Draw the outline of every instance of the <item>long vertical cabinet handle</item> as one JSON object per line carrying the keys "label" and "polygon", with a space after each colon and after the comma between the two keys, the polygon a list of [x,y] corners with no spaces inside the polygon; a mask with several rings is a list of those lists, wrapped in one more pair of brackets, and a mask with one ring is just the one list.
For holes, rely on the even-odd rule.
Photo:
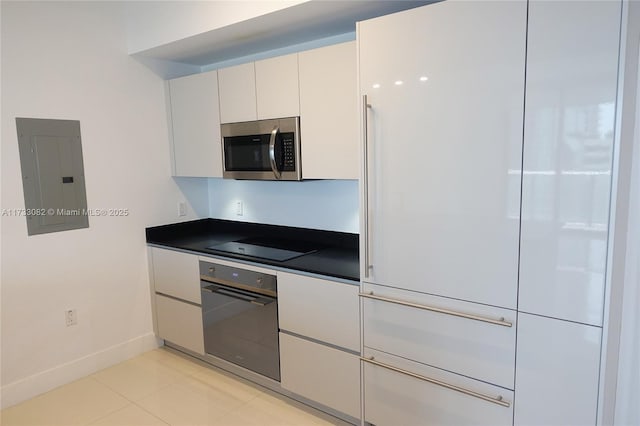
{"label": "long vertical cabinet handle", "polygon": [[363,97],[362,113],[363,125],[363,193],[364,225],[364,277],[369,279],[369,272],[371,268],[370,259],[370,247],[369,224],[369,174],[368,135],[368,110],[372,107],[368,102],[368,100],[366,93]]}

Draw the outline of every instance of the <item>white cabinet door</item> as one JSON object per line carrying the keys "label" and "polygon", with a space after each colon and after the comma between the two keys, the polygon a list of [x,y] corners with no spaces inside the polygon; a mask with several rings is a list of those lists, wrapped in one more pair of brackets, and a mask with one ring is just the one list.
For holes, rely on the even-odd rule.
{"label": "white cabinet door", "polygon": [[364,362],[364,420],[377,426],[470,425],[512,425],[513,415],[513,391],[508,390],[435,368],[413,362],[381,352],[367,351],[365,357],[374,357],[374,361],[421,376],[408,375],[380,366]]}
{"label": "white cabinet door", "polygon": [[286,389],[331,408],[356,418],[360,418],[360,364],[359,357],[350,353],[295,337],[280,332],[281,385]]}
{"label": "white cabinet door", "polygon": [[510,389],[514,388],[516,328],[516,312],[494,307],[372,285],[365,285],[365,293],[371,292],[375,296],[415,305],[408,306],[377,299],[363,297],[363,331],[365,348],[372,348]]}
{"label": "white cabinet door", "polygon": [[158,334],[161,338],[199,354],[204,354],[203,328],[201,307],[193,304],[156,294],[155,299],[157,314],[157,324]]}
{"label": "white cabinet door", "polygon": [[527,57],[527,84],[523,170],[521,267],[519,290],[519,310],[594,325],[602,325],[614,128],[621,1],[531,1],[529,11],[529,27]]}
{"label": "white cabinet door", "polygon": [[167,250],[153,247],[152,252],[154,291],[160,293],[197,304],[201,302],[198,256],[171,250]]}
{"label": "white cabinet door", "polygon": [[217,72],[213,71],[170,80],[169,83],[171,115],[173,133],[172,138],[174,169],[174,176],[222,177],[221,143]]}
{"label": "white cabinet door", "polygon": [[288,273],[278,272],[278,305],[279,325],[281,329],[340,347],[359,352],[360,348],[359,322],[360,320],[358,292],[358,286],[335,282]]}
{"label": "white cabinet door", "polygon": [[583,425],[595,425],[598,400],[598,390],[601,330],[597,327],[533,315],[519,313],[518,324],[515,409],[514,425],[546,425],[550,426]]}
{"label": "white cabinet door", "polygon": [[357,88],[357,55],[355,42],[349,42],[299,53],[300,107],[302,143],[302,171],[304,179],[359,179],[359,154]]}
{"label": "white cabinet door", "polygon": [[297,54],[290,54],[259,61],[255,62],[255,85],[257,101],[257,115],[258,119],[265,119],[300,116],[299,95],[298,70],[298,58]]}
{"label": "white cabinet door", "polygon": [[361,95],[368,95],[368,153],[369,175],[367,181],[369,203],[364,209],[368,214],[369,229],[363,228],[362,233],[366,238],[371,268],[365,281],[509,308],[516,308],[519,231],[520,180],[524,91],[525,42],[527,3],[518,0],[499,2],[446,1],[359,23],[358,29],[360,82]]}
{"label": "white cabinet door", "polygon": [[222,123],[228,123],[250,121],[257,119],[256,103],[256,83],[254,62],[243,64],[218,70],[220,113],[220,118]]}

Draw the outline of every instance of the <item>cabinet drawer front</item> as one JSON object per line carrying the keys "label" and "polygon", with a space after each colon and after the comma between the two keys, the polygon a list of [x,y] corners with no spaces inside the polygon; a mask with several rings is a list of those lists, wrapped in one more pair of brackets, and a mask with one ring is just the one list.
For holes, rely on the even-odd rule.
{"label": "cabinet drawer front", "polygon": [[371,285],[367,285],[364,290],[374,295],[399,301],[406,301],[422,307],[406,306],[391,302],[363,297],[364,320],[363,329],[365,347],[376,349],[412,360],[478,379],[510,389],[514,388],[516,314],[512,311],[493,307]]}
{"label": "cabinet drawer front", "polygon": [[200,354],[204,354],[202,315],[201,308],[194,305],[160,295],[156,295],[155,299],[156,305],[158,336],[170,342]]}
{"label": "cabinet drawer front", "polygon": [[198,258],[197,256],[185,253],[157,248],[152,248],[153,264],[153,272],[154,288],[155,292],[161,293],[198,304],[201,304]]}
{"label": "cabinet drawer front", "polygon": [[285,334],[280,332],[281,385],[286,389],[331,408],[356,418],[360,418],[360,366],[359,357],[353,354]]}
{"label": "cabinet drawer front", "polygon": [[360,348],[358,286],[341,283],[287,273],[278,272],[278,281],[279,325],[281,329],[335,345],[344,348],[359,352]]}
{"label": "cabinet drawer front", "polygon": [[[511,425],[513,412],[513,392],[471,379],[389,355],[369,350],[365,352],[366,357],[374,357],[375,361],[409,372],[421,377],[414,377],[374,364],[364,362],[364,400],[365,420],[378,426],[395,425]],[[482,399],[477,395],[481,395],[497,402]],[[428,380],[440,383],[436,384]]]}

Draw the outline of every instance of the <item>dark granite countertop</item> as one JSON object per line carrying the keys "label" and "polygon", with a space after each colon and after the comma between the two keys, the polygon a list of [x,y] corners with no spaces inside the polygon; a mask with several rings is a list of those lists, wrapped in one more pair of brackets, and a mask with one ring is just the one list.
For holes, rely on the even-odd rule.
{"label": "dark granite countertop", "polygon": [[[273,266],[355,281],[359,281],[359,255],[358,234],[242,222],[214,219],[202,219],[193,221],[146,228],[146,243],[171,248],[192,251],[192,252],[254,262],[260,264]],[[310,252],[289,260],[279,261],[245,255],[214,250],[208,247],[229,242],[248,239],[259,239],[267,241],[276,241],[280,249],[296,250],[302,247],[314,250]]]}

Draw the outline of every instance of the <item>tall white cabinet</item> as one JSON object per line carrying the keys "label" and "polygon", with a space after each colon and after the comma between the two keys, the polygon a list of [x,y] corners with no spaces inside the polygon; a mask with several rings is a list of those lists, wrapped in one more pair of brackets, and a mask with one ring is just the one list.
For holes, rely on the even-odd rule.
{"label": "tall white cabinet", "polygon": [[523,118],[527,1],[501,2],[444,2],[359,23],[358,27],[360,90],[362,96],[365,150],[361,260],[364,357],[364,419],[374,424],[511,424],[513,415],[519,231],[520,176]]}
{"label": "tall white cabinet", "polygon": [[522,248],[519,309],[526,312],[597,326],[602,325],[610,192],[620,29],[621,2],[613,1],[560,2],[532,1],[529,7],[529,37],[527,57],[527,87],[524,141],[524,168],[522,210]]}
{"label": "tall white cabinet", "polygon": [[456,424],[583,425],[596,423],[603,316],[621,7],[621,1],[516,1],[501,2],[446,1],[359,23],[358,38],[363,150],[361,241],[361,305],[363,313],[363,419],[374,424]]}
{"label": "tall white cabinet", "polygon": [[610,192],[612,172],[621,6],[620,1],[529,1],[529,15],[523,165],[523,178],[516,385],[515,423],[523,425],[584,425],[596,423],[605,290]]}
{"label": "tall white cabinet", "polygon": [[444,2],[360,23],[358,29],[361,95],[366,96],[369,105],[367,141],[368,157],[368,229],[363,230],[367,243],[363,249],[370,264],[363,274],[369,282],[515,309],[519,228],[520,174],[524,93],[524,74],[527,6],[525,1],[503,2]]}

